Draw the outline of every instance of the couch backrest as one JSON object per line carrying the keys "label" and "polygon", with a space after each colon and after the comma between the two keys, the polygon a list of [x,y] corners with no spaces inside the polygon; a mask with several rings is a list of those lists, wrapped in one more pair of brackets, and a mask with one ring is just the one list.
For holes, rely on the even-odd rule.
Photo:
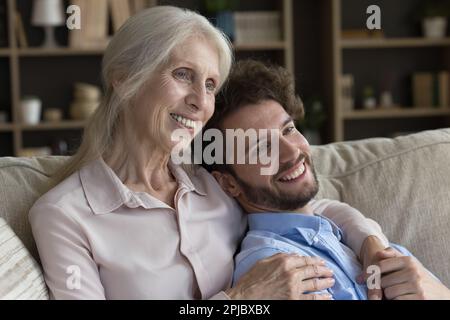
{"label": "couch backrest", "polygon": [[[394,139],[379,138],[337,143],[313,147],[314,164],[318,173],[320,188],[318,196],[344,201],[357,208],[365,215],[379,222],[390,241],[404,245],[410,250],[434,273],[448,286],[450,286],[450,247],[447,243],[450,238],[450,128],[419,133]],[[63,157],[40,157],[31,159],[19,158],[0,158],[0,216],[6,220],[36,259],[37,255],[27,217],[29,209],[37,198],[49,189],[49,176],[68,160]]]}
{"label": "couch backrest", "polygon": [[394,139],[378,138],[320,146],[315,148],[313,157],[321,186],[318,196],[336,199],[348,203],[379,223],[391,241],[405,246],[431,271],[450,287],[450,194],[450,129],[439,129],[401,137]]}

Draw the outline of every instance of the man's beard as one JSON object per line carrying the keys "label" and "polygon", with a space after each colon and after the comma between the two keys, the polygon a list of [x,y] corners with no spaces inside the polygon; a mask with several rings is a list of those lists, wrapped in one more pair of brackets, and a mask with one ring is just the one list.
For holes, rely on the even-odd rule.
{"label": "man's beard", "polygon": [[302,208],[308,204],[315,196],[319,190],[319,185],[316,173],[313,164],[309,157],[307,157],[307,161],[311,169],[313,176],[313,184],[306,186],[306,188],[295,195],[285,193],[283,194],[267,187],[263,187],[253,186],[242,180],[233,172],[231,173],[235,178],[242,189],[248,201],[255,205],[276,209],[282,211],[293,211],[297,209]]}

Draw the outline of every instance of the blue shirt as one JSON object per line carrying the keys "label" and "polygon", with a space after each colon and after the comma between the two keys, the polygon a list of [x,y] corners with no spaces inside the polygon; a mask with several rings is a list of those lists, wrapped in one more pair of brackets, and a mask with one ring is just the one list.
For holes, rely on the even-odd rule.
{"label": "blue shirt", "polygon": [[[328,267],[333,270],[335,282],[334,286],[319,293],[330,293],[335,300],[367,300],[367,286],[356,283],[356,278],[362,271],[361,265],[353,251],[342,243],[342,231],[330,220],[322,216],[314,216],[302,214],[286,213],[259,213],[248,215],[249,230],[241,245],[241,250],[235,259],[235,269],[233,279],[233,285],[259,260],[266,258],[278,253],[295,253],[305,256],[313,256],[322,258]],[[405,248],[395,245],[391,245],[404,254],[411,255]]]}

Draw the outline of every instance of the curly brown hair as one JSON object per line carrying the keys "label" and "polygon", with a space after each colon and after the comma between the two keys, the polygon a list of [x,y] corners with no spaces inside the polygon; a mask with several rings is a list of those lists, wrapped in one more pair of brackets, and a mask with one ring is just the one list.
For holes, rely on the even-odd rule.
{"label": "curly brown hair", "polygon": [[248,59],[238,61],[233,68],[227,81],[216,99],[216,105],[214,114],[208,123],[206,128],[216,128],[221,129],[221,125],[226,117],[239,110],[243,107],[250,104],[256,104],[265,100],[272,100],[277,101],[294,120],[300,120],[304,115],[304,110],[302,100],[295,92],[294,81],[292,75],[284,68],[280,66],[270,65],[254,60]]}
{"label": "curly brown hair", "polygon": [[[256,104],[266,100],[272,100],[277,101],[294,120],[298,120],[304,117],[304,110],[302,100],[295,92],[294,81],[290,73],[284,68],[280,66],[270,65],[254,60],[248,59],[237,62],[231,71],[228,79],[216,99],[216,104],[215,111],[212,117],[206,125],[204,130],[213,129],[219,129],[223,132],[222,123],[228,116],[246,106],[252,104]],[[226,171],[234,174],[232,168],[225,164],[216,164],[209,165],[201,163],[208,171]],[[203,143],[204,149],[207,144]]]}

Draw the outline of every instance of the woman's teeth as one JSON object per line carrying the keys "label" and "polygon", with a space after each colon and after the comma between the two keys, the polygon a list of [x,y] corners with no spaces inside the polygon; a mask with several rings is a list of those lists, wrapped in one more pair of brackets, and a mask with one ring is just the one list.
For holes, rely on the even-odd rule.
{"label": "woman's teeth", "polygon": [[177,114],[171,113],[170,114],[170,115],[172,118],[186,127],[190,129],[195,129],[195,123],[194,121],[181,116]]}
{"label": "woman's teeth", "polygon": [[283,181],[289,181],[294,179],[300,176],[305,170],[305,165],[303,161],[298,169],[297,169],[292,173],[281,178],[280,180]]}

